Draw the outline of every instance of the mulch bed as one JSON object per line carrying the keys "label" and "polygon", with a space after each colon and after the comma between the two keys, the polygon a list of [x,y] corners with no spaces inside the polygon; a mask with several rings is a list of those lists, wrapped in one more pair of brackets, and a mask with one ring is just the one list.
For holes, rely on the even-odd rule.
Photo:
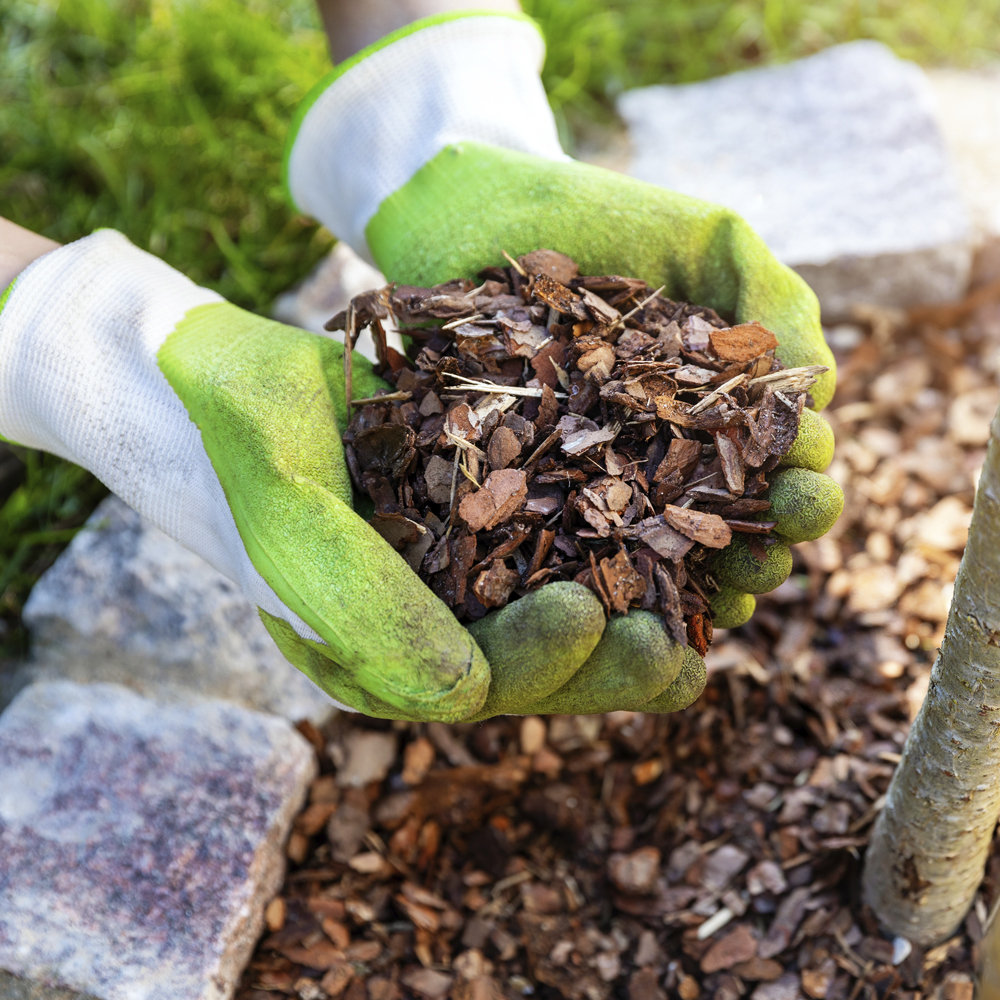
{"label": "mulch bed", "polygon": [[322,772],[288,842],[289,873],[237,996],[246,1000],[274,995],[360,999],[524,997],[756,1000],[933,996],[969,1000],[985,917],[997,896],[1000,858],[995,852],[974,907],[954,938],[928,951],[883,938],[858,896],[864,849],[940,641],[997,394],[996,373],[1000,350],[1000,251],[990,246],[978,262],[974,287],[989,290],[966,310],[910,315],[861,309],[856,324],[832,330],[842,381],[829,415],[839,441],[832,474],[846,490],[846,513],[827,538],[797,546],[793,577],[760,604],[751,624],[717,636],[708,656],[709,684],[699,701],[670,717],[623,712],[591,717],[503,718],[476,725],[390,723],[346,714],[333,719],[322,733],[301,727],[316,748]]}

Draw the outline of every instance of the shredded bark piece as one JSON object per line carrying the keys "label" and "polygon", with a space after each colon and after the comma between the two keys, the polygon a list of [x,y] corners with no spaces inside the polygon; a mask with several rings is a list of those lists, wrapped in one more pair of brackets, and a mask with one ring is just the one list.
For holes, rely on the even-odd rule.
{"label": "shredded bark piece", "polygon": [[459,514],[474,532],[491,529],[504,522],[523,505],[527,497],[526,474],[521,470],[500,469],[491,473],[484,483],[483,488],[463,498],[459,510]]}

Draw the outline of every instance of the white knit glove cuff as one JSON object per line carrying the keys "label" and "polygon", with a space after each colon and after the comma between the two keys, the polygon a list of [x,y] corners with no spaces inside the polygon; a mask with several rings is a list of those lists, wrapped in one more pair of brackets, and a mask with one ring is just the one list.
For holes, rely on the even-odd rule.
{"label": "white knit glove cuff", "polygon": [[476,141],[555,159],[565,159],[539,75],[545,44],[532,21],[503,15],[471,15],[422,26],[419,22],[403,35],[363,53],[322,90],[303,116],[288,155],[287,182],[298,209],[317,218],[365,259],[371,260],[364,229],[384,199],[405,185],[416,172],[449,144]]}
{"label": "white knit glove cuff", "polygon": [[190,309],[223,301],[217,293],[200,287],[162,261],[134,247],[121,233],[105,230],[40,257],[19,275],[0,314],[0,435],[22,445],[46,450],[85,467],[141,514],[239,585],[252,603],[289,622],[300,635],[317,640],[321,638],[283,604],[251,564],[217,476],[202,443],[200,433],[157,365],[157,351]]}

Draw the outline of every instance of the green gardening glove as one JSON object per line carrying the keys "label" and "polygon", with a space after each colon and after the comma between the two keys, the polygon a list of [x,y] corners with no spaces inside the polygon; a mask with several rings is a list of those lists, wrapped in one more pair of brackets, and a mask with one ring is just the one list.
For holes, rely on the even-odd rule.
{"label": "green gardening glove", "polygon": [[[822,337],[817,299],[799,276],[778,262],[744,221],[728,210],[563,157],[537,73],[544,50],[534,24],[524,17],[463,13],[425,20],[391,36],[341,66],[316,89],[299,114],[286,170],[293,198],[396,282],[427,286],[505,263],[502,250],[516,256],[547,246],[573,257],[583,274],[622,274],[642,278],[671,297],[708,305],[737,322],[758,320],[780,338],[779,358],[789,367],[819,364],[831,367],[811,390],[815,411],[828,404],[835,386],[834,361]],[[492,682],[487,711],[588,713],[627,708],[670,711],[691,701],[693,657],[678,648],[651,616],[636,611],[603,627],[588,659],[555,691],[528,681],[550,655],[534,645],[524,598],[470,628],[496,672],[510,683]],[[712,602],[716,626],[732,628],[751,617],[755,595],[779,586],[791,570],[790,543],[820,536],[835,522],[844,501],[838,486],[821,473],[832,459],[833,439],[828,424],[808,409],[784,470],[773,477],[768,515],[779,539],[761,561],[739,537],[717,557],[713,568],[723,588]],[[540,608],[552,584],[533,596]]]}
{"label": "green gardening glove", "polygon": [[[89,469],[151,522],[233,580],[255,606],[282,651],[342,706],[389,718],[454,722],[480,716],[514,703],[520,690],[546,695],[564,685],[589,658],[599,661],[604,612],[591,592],[573,584],[548,588],[503,618],[509,627],[524,628],[524,647],[533,649],[530,676],[518,673],[524,661],[495,662],[391,547],[352,508],[352,490],[338,430],[347,424],[342,344],[237,309],[108,229],[40,257],[20,274],[0,299],[0,436],[28,447],[43,448]],[[354,362],[354,390],[369,396],[384,385],[360,356]],[[673,649],[656,664],[655,694],[675,678],[680,665]]]}

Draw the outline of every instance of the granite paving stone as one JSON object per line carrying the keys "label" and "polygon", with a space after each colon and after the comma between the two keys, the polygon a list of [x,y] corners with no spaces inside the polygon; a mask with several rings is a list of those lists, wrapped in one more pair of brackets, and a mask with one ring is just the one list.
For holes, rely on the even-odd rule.
{"label": "granite paving stone", "polygon": [[283,843],[315,772],[314,751],[286,720],[220,701],[165,704],[152,701],[116,684],[36,683],[21,691],[0,718],[0,983],[0,998],[57,997],[51,990],[68,990],[105,1000],[226,1000],[233,992],[262,927],[264,906],[280,887],[284,869]]}
{"label": "granite paving stone", "polygon": [[82,682],[105,681],[125,684],[140,693],[165,700],[195,696],[225,699],[295,720],[323,721],[333,710],[331,699],[285,660],[266,631],[254,607],[234,583],[146,521],[116,496],[105,498],[79,534],[33,588],[23,613],[32,638],[32,662],[18,669],[22,680],[66,678]]}
{"label": "granite paving stone", "polygon": [[633,176],[738,210],[759,232],[781,260],[798,270],[818,293],[826,320],[844,318],[855,301],[894,306],[958,298],[964,290],[970,268],[972,232],[935,114],[933,92],[924,72],[875,41],[858,41],[834,47],[788,65],[750,70],[695,84],[641,88],[622,94],[617,105],[629,128],[633,154],[629,170]]}

